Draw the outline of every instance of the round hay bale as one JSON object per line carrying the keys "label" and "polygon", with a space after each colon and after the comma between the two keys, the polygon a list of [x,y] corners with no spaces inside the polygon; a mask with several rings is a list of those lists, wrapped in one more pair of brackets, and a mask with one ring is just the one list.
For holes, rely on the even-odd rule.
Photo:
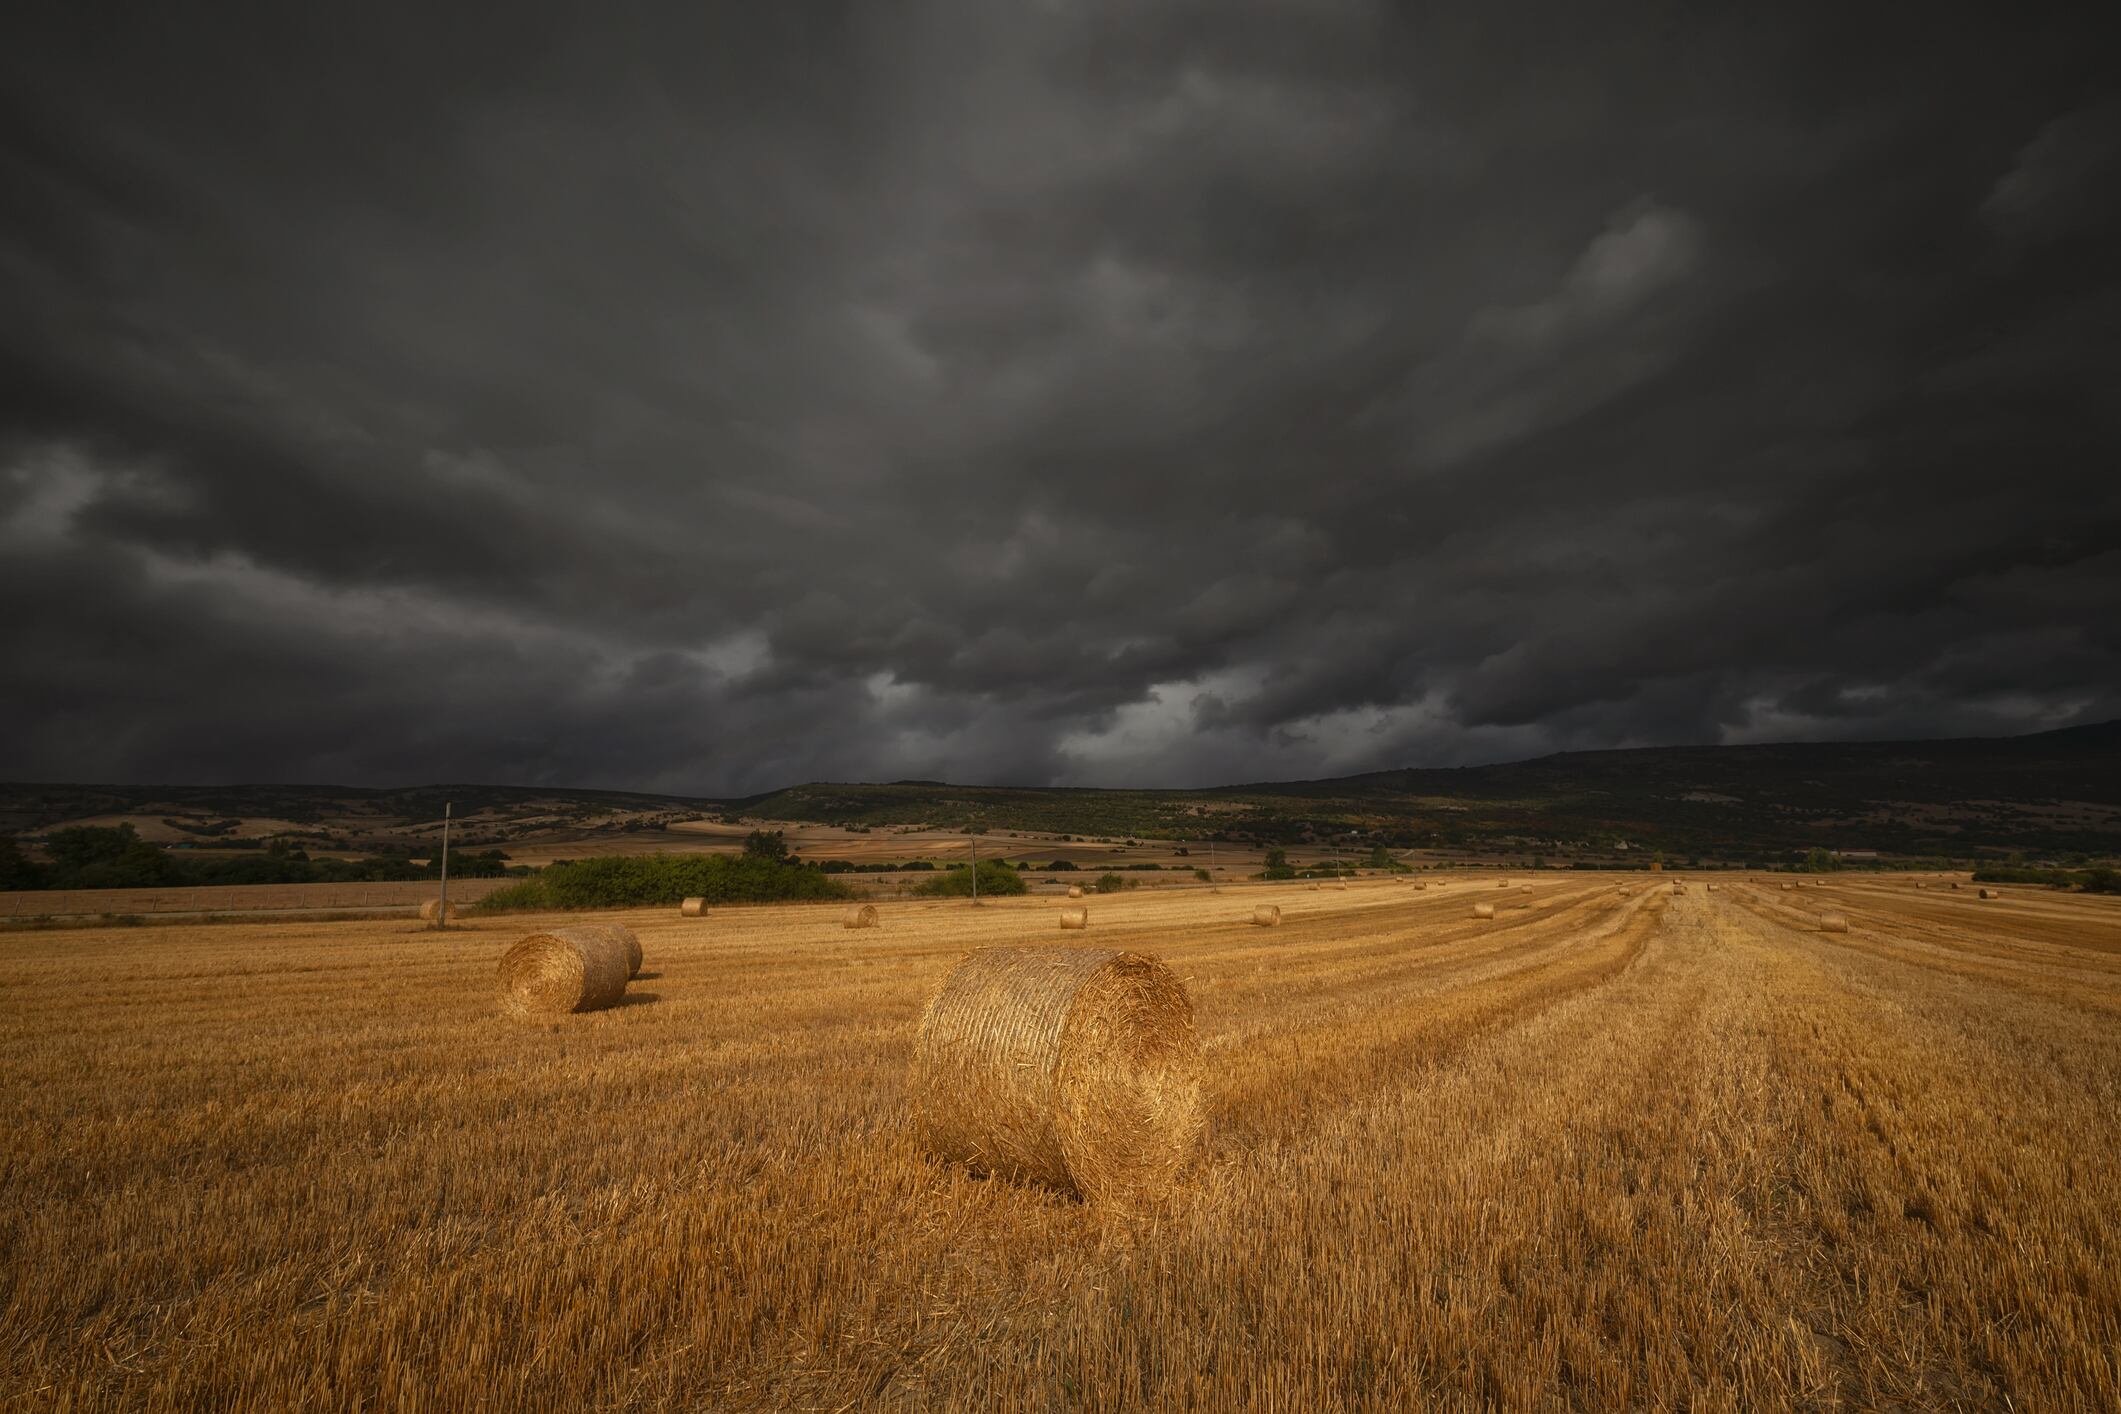
{"label": "round hay bale", "polygon": [[1079,885],[1070,885],[1067,890],[1067,897],[1072,899],[1084,897],[1082,889]]}
{"label": "round hay bale", "polygon": [[1086,906],[1076,908],[1065,908],[1060,911],[1059,927],[1064,930],[1082,930],[1087,928],[1088,920],[1088,911]]}
{"label": "round hay bale", "polygon": [[1309,891],[1319,891],[1321,887],[1317,882],[1313,882],[1308,885]]}
{"label": "round hay bale", "polygon": [[1531,893],[1534,891],[1534,887],[1528,883],[1524,885],[1520,886],[1520,891],[1524,893]]}
{"label": "round hay bale", "polygon": [[1983,888],[1979,890],[1978,897],[1983,900],[1988,900],[1995,899],[2000,897],[2000,891],[1989,888]]}
{"label": "round hay bale", "polygon": [[1422,880],[1411,880],[1412,887],[1418,890],[1425,890],[1428,886],[1427,882]]}
{"label": "round hay bale", "polygon": [[1335,887],[1341,891],[1347,891],[1348,885],[1345,879],[1337,882]]}
{"label": "round hay bale", "polygon": [[1278,926],[1280,919],[1280,910],[1278,905],[1259,905],[1253,910],[1252,921],[1254,925],[1267,927]]}
{"label": "round hay bale", "polygon": [[1505,889],[1511,886],[1508,880],[1501,881],[1498,881],[1496,887]]}
{"label": "round hay bale", "polygon": [[638,966],[638,944],[629,930],[617,925],[582,924],[531,935],[513,945],[499,963],[498,982],[501,1007],[505,1013],[520,1016],[555,1015],[601,1009],[613,1005],[623,996],[628,980]]}
{"label": "round hay bale", "polygon": [[1482,903],[1473,905],[1472,916],[1477,919],[1491,919],[1495,917],[1495,907],[1491,904]]}
{"label": "round hay bale", "polygon": [[706,912],[706,900],[702,897],[695,896],[685,898],[682,902],[680,908],[681,916],[691,918],[703,917]]}
{"label": "round hay bale", "polygon": [[1961,883],[1957,881],[1953,881],[1950,885],[1950,888],[1954,890],[1958,890],[1962,887]]}
{"label": "round hay bale", "polygon": [[843,927],[849,929],[873,928],[879,925],[879,912],[875,905],[865,903],[848,908],[843,917]]}
{"label": "round hay bale", "polygon": [[1780,888],[1785,891],[1792,890],[1795,886],[1789,882],[1784,882],[1780,884]]}
{"label": "round hay bale", "polygon": [[422,902],[419,907],[418,916],[424,922],[453,921],[458,918],[460,910],[457,904],[448,905],[445,916],[442,901],[438,899],[430,899]]}
{"label": "round hay bale", "polygon": [[1850,930],[1846,916],[1836,913],[1826,913],[1821,916],[1819,926],[1821,931],[1832,933],[1846,933]]}
{"label": "round hay bale", "polygon": [[1163,1193],[1193,1153],[1204,1125],[1200,1050],[1187,989],[1159,960],[1110,948],[987,948],[965,957],[928,1002],[920,1023],[908,1080],[918,1143],[928,1154],[987,1174],[1039,1183],[1101,1203],[1125,1205]]}

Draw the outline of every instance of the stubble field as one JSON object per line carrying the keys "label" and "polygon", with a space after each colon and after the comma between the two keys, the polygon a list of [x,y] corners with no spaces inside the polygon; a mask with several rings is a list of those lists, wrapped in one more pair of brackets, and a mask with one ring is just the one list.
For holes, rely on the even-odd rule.
{"label": "stubble field", "polygon": [[[914,1151],[904,1115],[904,1071],[921,1003],[965,949],[991,942],[1060,942],[1052,899],[883,905],[880,930],[844,932],[832,906],[627,913],[648,957],[621,1008],[532,1025],[502,1020],[492,1002],[495,960],[540,919],[490,918],[440,936],[397,921],[181,926],[0,936],[0,1409],[1173,1409],[2121,1406],[2121,904],[2017,890],[1993,902],[1896,879],[1789,891],[1730,880],[1677,895],[1643,877],[1565,876],[1521,892],[1466,878],[1418,891],[1398,881],[1093,897],[1086,943],[1154,952],[1189,983],[1208,1060],[1206,1145],[1168,1206],[1133,1218],[933,1163]],[[1279,929],[1245,922],[1264,901],[1284,906]],[[1826,907],[1849,916],[1846,935],[1816,930]]]}

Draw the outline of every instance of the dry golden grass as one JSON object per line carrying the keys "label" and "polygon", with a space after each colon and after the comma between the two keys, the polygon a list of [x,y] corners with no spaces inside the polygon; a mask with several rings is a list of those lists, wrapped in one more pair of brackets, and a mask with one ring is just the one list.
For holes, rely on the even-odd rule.
{"label": "dry golden grass", "polygon": [[[276,911],[314,911],[361,908],[414,910],[437,895],[438,883],[430,880],[369,883],[262,885],[0,892],[0,919],[111,914],[150,914]],[[449,888],[452,911],[514,881],[506,878],[452,879]]]}
{"label": "dry golden grass", "polygon": [[[511,941],[567,918],[482,920],[443,934],[398,921],[29,933],[0,941],[0,1400],[6,1409],[1165,1409],[2121,1407],[2121,906],[2022,890],[1995,901],[1890,882],[1827,885],[1848,934],[1816,932],[1820,900],[1747,883],[1681,897],[1574,874],[1479,922],[1451,888],[1422,895],[1381,882],[1316,897],[1301,886],[1100,898],[1094,943],[1158,955],[1188,984],[1205,1053],[1206,1141],[1161,1212],[1127,1217],[921,1157],[906,1120],[906,1066],[921,1005],[966,949],[989,942],[1061,944],[1047,899],[884,904],[882,928],[847,932],[834,905],[719,910],[712,930],[658,909],[611,916],[639,932],[651,962],[617,1008],[529,1025],[497,1014],[493,969]],[[1263,902],[1283,907],[1279,929],[1251,925]]]}

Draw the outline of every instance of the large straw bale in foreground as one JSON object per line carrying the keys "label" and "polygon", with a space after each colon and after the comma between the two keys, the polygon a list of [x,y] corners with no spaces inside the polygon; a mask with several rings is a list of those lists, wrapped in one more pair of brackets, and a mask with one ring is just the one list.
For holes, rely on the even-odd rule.
{"label": "large straw bale in foreground", "polygon": [[1821,916],[1819,925],[1821,931],[1832,933],[1847,933],[1849,929],[1848,919],[1843,915],[1836,913],[1826,913]]}
{"label": "large straw bale in foreground", "polygon": [[1252,923],[1258,926],[1278,926],[1281,917],[1279,905],[1259,905],[1253,910]]}
{"label": "large straw bale in foreground", "polygon": [[582,924],[531,935],[514,944],[501,960],[497,977],[502,1011],[519,1016],[555,1015],[606,1008],[618,1002],[639,963],[639,947],[630,930],[617,925]]}
{"label": "large straw bale in foreground", "polygon": [[875,905],[865,903],[848,908],[843,918],[843,927],[850,929],[872,928],[879,925],[879,912]]}
{"label": "large straw bale in foreground", "polygon": [[706,900],[702,897],[694,896],[685,898],[681,903],[680,910],[681,916],[691,918],[704,916],[706,912]]}
{"label": "large straw bale in foreground", "polygon": [[1097,1201],[1124,1205],[1163,1193],[1195,1149],[1202,1129],[1201,1058],[1190,998],[1180,981],[1157,959],[1110,948],[989,948],[966,956],[928,1003],[920,1024],[908,1081],[918,1141],[927,1152],[989,1174],[1036,1182]]}

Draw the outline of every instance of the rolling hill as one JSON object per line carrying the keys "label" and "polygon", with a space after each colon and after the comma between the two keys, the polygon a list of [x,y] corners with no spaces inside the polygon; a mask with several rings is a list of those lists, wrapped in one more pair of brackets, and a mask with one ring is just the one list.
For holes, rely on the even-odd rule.
{"label": "rolling hill", "polygon": [[306,785],[170,786],[0,785],[0,832],[33,837],[68,823],[132,819],[165,845],[212,849],[262,831],[345,849],[421,849],[436,835],[444,799],[454,801],[462,844],[503,846],[526,839],[605,838],[711,817],[861,826],[916,825],[1079,834],[1323,843],[1345,838],[1474,854],[1548,851],[1611,858],[1647,850],[1683,857],[1744,858],[1820,848],[1961,859],[2015,852],[2044,856],[2112,856],[2121,852],[2121,721],[2008,738],[1656,748],[1565,753],[1519,762],[1451,769],[1407,768],[1340,778],[1182,790],[964,786],[931,781],[808,784],[737,799],[589,790],[477,786],[364,789]]}

